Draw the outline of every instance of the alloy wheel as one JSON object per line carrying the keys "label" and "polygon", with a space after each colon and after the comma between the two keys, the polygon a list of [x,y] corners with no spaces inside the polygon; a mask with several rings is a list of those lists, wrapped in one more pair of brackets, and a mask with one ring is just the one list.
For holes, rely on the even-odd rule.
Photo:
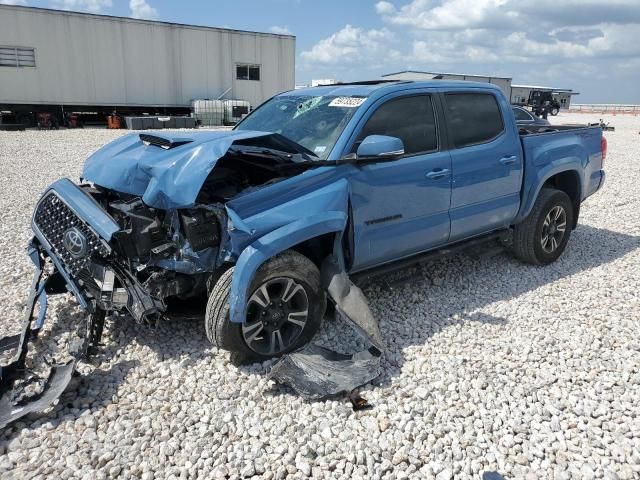
{"label": "alloy wheel", "polygon": [[258,287],[249,299],[247,307],[247,319],[242,328],[242,334],[245,342],[250,349],[258,354],[272,356],[283,352],[293,345],[305,328],[309,313],[309,301],[307,293],[304,287],[291,278],[285,277],[280,277],[267,281]]}
{"label": "alloy wheel", "polygon": [[546,216],[542,227],[541,244],[543,251],[549,254],[554,252],[562,242],[566,231],[567,221],[566,211],[561,205],[555,205]]}

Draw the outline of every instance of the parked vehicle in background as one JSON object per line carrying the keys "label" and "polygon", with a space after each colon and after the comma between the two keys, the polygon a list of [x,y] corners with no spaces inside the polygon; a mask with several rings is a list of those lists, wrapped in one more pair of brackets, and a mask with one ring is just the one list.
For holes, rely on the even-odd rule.
{"label": "parked vehicle in background", "polygon": [[543,126],[550,125],[549,121],[543,118],[537,116],[533,114],[528,110],[522,107],[516,106],[512,106],[512,110],[514,114],[516,120],[516,124],[520,126],[533,125],[538,125]]}
{"label": "parked vehicle in background", "polygon": [[543,90],[532,90],[529,95],[528,104],[536,116],[543,116],[544,113],[550,114],[554,116],[558,115],[561,107],[559,102],[554,98],[552,92]]}
{"label": "parked vehicle in background", "polygon": [[[363,297],[353,287],[352,279],[379,274],[480,242],[502,242],[522,261],[535,265],[547,265],[561,256],[578,221],[581,203],[603,185],[606,144],[600,126],[555,126],[540,134],[538,126],[517,126],[510,104],[497,85],[439,80],[422,82],[378,81],[307,88],[277,95],[249,114],[233,131],[169,132],[127,135],[103,147],[86,161],[80,186],[64,178],[49,186],[35,207],[30,255],[37,267],[29,309],[41,295],[71,291],[89,315],[87,343],[96,347],[106,313],[123,312],[139,322],[160,321],[170,299],[208,295],[204,324],[210,342],[243,358],[259,360],[286,354],[306,345],[320,326],[328,302],[358,326],[370,325],[373,318]],[[5,383],[21,370],[20,358],[0,375]],[[42,274],[49,262],[54,273]],[[19,348],[27,349],[23,336]]]}

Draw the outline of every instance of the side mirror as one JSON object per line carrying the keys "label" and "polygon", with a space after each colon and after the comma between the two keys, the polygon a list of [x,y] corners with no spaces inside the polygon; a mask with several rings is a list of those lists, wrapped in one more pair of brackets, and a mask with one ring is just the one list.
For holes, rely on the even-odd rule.
{"label": "side mirror", "polygon": [[400,138],[382,135],[369,135],[361,142],[356,152],[358,157],[368,157],[391,156],[395,156],[404,154],[404,146],[402,141]]}

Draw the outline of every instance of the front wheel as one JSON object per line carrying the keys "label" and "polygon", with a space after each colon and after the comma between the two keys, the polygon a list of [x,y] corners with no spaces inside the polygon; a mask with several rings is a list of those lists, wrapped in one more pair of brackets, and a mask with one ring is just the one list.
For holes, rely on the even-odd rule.
{"label": "front wheel", "polygon": [[513,250],[517,258],[527,263],[538,265],[545,265],[553,262],[562,254],[565,249],[570,236],[574,214],[571,200],[565,192],[550,188],[543,188],[540,193],[531,212],[525,220],[514,227]]}
{"label": "front wheel", "polygon": [[228,302],[234,268],[225,271],[216,282],[210,294],[205,317],[205,327],[208,339],[217,347],[236,353],[243,359],[261,360],[282,355],[307,344],[320,327],[326,304],[326,298],[321,285],[319,269],[309,259],[295,251],[287,251],[264,263],[258,270],[249,289],[250,293],[246,308],[247,314],[244,323],[230,323]]}

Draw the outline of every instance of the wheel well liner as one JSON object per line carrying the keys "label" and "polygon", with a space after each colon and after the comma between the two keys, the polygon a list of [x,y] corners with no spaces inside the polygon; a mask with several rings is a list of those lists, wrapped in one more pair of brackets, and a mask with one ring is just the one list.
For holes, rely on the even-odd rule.
{"label": "wheel well liner", "polygon": [[309,259],[319,268],[320,268],[324,259],[334,251],[334,245],[336,232],[330,232],[301,242],[289,248],[303,255]]}
{"label": "wheel well liner", "polygon": [[574,216],[572,228],[575,229],[577,225],[581,201],[581,194],[580,179],[577,171],[573,170],[568,170],[556,174],[548,178],[542,187],[550,187],[565,192],[571,200],[574,211]]}

